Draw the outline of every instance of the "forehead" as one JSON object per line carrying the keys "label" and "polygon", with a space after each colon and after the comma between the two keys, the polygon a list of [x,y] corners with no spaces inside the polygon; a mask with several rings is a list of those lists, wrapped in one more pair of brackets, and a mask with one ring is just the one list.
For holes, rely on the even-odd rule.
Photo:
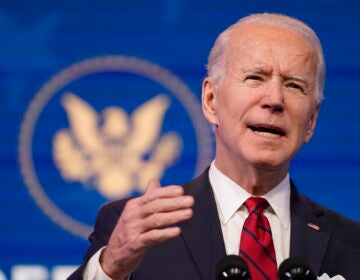
{"label": "forehead", "polygon": [[250,23],[239,27],[231,32],[229,40],[227,55],[230,62],[236,62],[241,64],[248,63],[253,63],[259,60],[259,62],[268,63],[274,62],[274,60],[279,63],[285,63],[290,67],[295,64],[306,64],[312,68],[316,68],[316,54],[315,50],[305,36],[297,32],[279,27],[275,27],[259,23]]}

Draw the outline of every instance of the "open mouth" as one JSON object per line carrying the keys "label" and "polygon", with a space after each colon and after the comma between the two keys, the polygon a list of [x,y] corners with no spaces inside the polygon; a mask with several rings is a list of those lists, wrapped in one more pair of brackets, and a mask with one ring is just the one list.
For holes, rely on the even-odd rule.
{"label": "open mouth", "polygon": [[265,125],[262,124],[258,125],[250,125],[249,128],[255,133],[265,137],[272,138],[279,138],[283,136],[285,136],[285,131],[279,127],[274,126],[270,125]]}

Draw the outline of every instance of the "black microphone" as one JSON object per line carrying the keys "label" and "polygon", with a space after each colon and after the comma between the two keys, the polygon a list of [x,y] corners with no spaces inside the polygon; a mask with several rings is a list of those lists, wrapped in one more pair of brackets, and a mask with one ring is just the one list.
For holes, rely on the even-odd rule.
{"label": "black microphone", "polygon": [[251,280],[251,279],[248,267],[245,261],[240,257],[236,255],[227,255],[220,260],[217,266],[216,273],[216,280]]}
{"label": "black microphone", "polygon": [[281,264],[278,271],[279,280],[316,280],[316,278],[312,272],[309,266],[299,258],[291,258],[284,260]]}

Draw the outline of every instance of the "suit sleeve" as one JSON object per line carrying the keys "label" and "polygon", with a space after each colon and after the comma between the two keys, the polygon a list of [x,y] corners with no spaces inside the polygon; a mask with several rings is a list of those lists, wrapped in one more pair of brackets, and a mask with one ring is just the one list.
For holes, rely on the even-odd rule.
{"label": "suit sleeve", "polygon": [[94,230],[89,237],[90,246],[84,257],[84,261],[78,269],[70,276],[69,276],[68,280],[81,280],[83,279],[82,275],[86,265],[90,258],[99,250],[103,247],[107,245],[113,230],[117,223],[122,211],[126,204],[127,200],[122,200],[111,204],[107,204],[101,208],[98,214],[95,225]]}

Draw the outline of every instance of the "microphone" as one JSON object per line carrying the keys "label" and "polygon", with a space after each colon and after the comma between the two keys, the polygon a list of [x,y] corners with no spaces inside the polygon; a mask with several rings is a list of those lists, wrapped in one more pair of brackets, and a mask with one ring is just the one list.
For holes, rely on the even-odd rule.
{"label": "microphone", "polygon": [[217,266],[216,273],[216,280],[251,280],[251,279],[248,267],[245,261],[240,257],[236,255],[227,255],[220,260]]}
{"label": "microphone", "polygon": [[300,259],[298,258],[290,258],[285,260],[281,263],[281,264],[278,271],[279,280],[316,280],[316,278],[312,272],[309,266]]}

